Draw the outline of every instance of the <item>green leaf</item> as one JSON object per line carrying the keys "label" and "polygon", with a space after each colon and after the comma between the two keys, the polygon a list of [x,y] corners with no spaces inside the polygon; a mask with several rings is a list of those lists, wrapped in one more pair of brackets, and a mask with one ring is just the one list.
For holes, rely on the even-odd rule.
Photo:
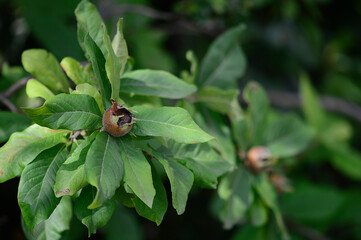
{"label": "green leaf", "polygon": [[86,44],[86,35],[89,34],[101,51],[103,56],[107,55],[106,47],[103,41],[103,30],[100,25],[104,23],[98,11],[94,5],[86,0],[82,0],[78,5],[76,9],[75,8],[75,13],[77,21],[78,30],[77,35],[78,33],[78,40],[80,45],[83,49],[87,49]]}
{"label": "green leaf", "polygon": [[117,23],[117,31],[112,41],[112,46],[114,50],[115,54],[119,59],[122,64],[125,65],[128,59],[128,50],[126,41],[123,34],[123,18],[120,18]]}
{"label": "green leaf", "polygon": [[305,150],[310,143],[313,138],[315,133],[313,129],[302,123],[298,117],[294,115],[284,115],[273,120],[268,126],[265,133],[265,141],[270,151],[273,156],[283,158],[287,157],[291,157]]}
{"label": "green leaf", "polygon": [[105,67],[108,78],[111,84],[111,97],[117,101],[119,101],[120,78],[121,72],[125,65],[126,61],[122,62],[120,60],[116,55],[114,52],[110,39],[109,35],[108,35],[104,24],[102,24],[102,29],[103,27],[104,33],[103,40],[108,53],[106,60]]}
{"label": "green leaf", "polygon": [[195,82],[198,72],[198,61],[193,51],[189,50],[186,53],[186,58],[190,63],[191,64],[189,72],[185,70],[186,71],[182,71],[181,75],[183,80],[191,84],[192,84]]}
{"label": "green leaf", "polygon": [[119,236],[122,236],[123,239],[130,240],[140,240],[144,239],[142,229],[140,223],[136,217],[134,212],[124,207],[117,206],[117,207],[113,216],[106,226],[104,227],[105,237],[106,240],[119,240]]}
{"label": "green leaf", "polygon": [[57,240],[61,239],[62,235],[61,234],[65,231],[70,229],[70,222],[72,218],[72,203],[70,197],[64,197],[62,199],[48,219],[40,223],[35,229],[33,233],[27,228],[23,218],[21,224],[27,239],[32,240]]}
{"label": "green leaf", "polygon": [[277,196],[275,191],[273,187],[270,182],[269,182],[267,177],[266,174],[261,174],[257,176],[253,182],[253,186],[257,193],[260,197],[265,205],[271,209],[275,215],[276,221],[282,235],[282,239],[286,240],[290,239],[288,235],[287,230],[283,221],[282,215],[279,209],[277,202]]}
{"label": "green leaf", "polygon": [[90,235],[96,233],[97,228],[104,227],[111,218],[116,207],[116,202],[113,198],[105,202],[102,206],[95,209],[88,209],[88,205],[89,206],[93,200],[96,194],[97,190],[89,184],[87,187],[83,188],[79,197],[75,199],[75,205],[74,210],[75,214],[80,221],[88,228],[88,235],[90,238]]}
{"label": "green leaf", "polygon": [[46,100],[47,100],[55,96],[52,91],[51,91],[44,85],[40,82],[35,79],[29,79],[26,85],[26,92],[29,98],[40,97]]}
{"label": "green leaf", "polygon": [[152,208],[155,191],[152,178],[151,168],[147,160],[140,149],[136,148],[129,142],[129,138],[127,139],[119,138],[119,143],[120,151],[124,164],[124,181],[133,191],[148,207]]}
{"label": "green leaf", "polygon": [[164,187],[160,177],[153,167],[152,166],[152,171],[154,187],[156,192],[153,203],[152,207],[147,206],[141,199],[137,197],[137,198],[133,199],[133,202],[136,210],[139,215],[144,217],[154,222],[159,226],[161,223],[168,206],[167,196],[166,191]]}
{"label": "green leaf", "polygon": [[282,199],[282,209],[285,215],[293,218],[296,220],[308,223],[312,223],[317,224],[323,222],[328,222],[337,217],[338,212],[342,209],[344,202],[344,195],[339,191],[333,187],[327,186],[318,185],[314,183],[308,182],[303,182],[295,185],[295,191],[290,194],[285,194]]}
{"label": "green leaf", "polygon": [[248,109],[250,113],[250,120],[252,135],[252,141],[253,145],[259,145],[262,143],[262,139],[265,129],[267,121],[267,117],[269,112],[269,104],[266,93],[262,87],[258,83],[254,82],[250,82],[244,90],[243,96],[248,104]]}
{"label": "green leaf", "polygon": [[69,195],[71,196],[78,192],[81,188],[85,187],[88,183],[86,176],[84,165],[87,154],[97,132],[93,133],[88,139],[81,143],[60,167],[57,173],[54,186],[54,190],[56,197],[60,197],[64,195]]}
{"label": "green leaf", "polygon": [[[126,185],[127,184],[122,184],[121,187],[116,190],[115,197],[118,202],[127,207],[130,208],[134,207],[134,203],[133,203],[132,199],[136,198],[136,197],[134,193],[130,193],[126,192],[124,185]],[[129,188],[127,185],[127,189],[129,190]]]}
{"label": "green leaf", "polygon": [[32,125],[26,129],[22,132],[18,132],[13,134],[5,145],[0,148],[0,182],[4,182],[10,179],[20,175],[20,174],[27,164],[34,160],[37,155],[43,151],[54,146],[59,143],[63,143],[67,141],[66,136],[68,133],[68,131],[57,131],[36,125]]}
{"label": "green leaf", "polygon": [[265,224],[267,222],[268,218],[268,210],[262,201],[257,197],[256,197],[251,205],[249,210],[250,220],[253,226],[261,226]]}
{"label": "green leaf", "polygon": [[336,144],[338,145],[327,146],[327,149],[329,152],[331,163],[334,167],[345,175],[355,180],[361,180],[361,153],[358,152],[352,149],[352,148],[345,144]]}
{"label": "green leaf", "polygon": [[167,159],[174,159],[178,161],[184,165],[194,173],[194,179],[195,183],[203,187],[216,188],[217,184],[217,178],[223,174],[230,169],[230,164],[226,161],[219,155],[207,144],[188,145],[176,143],[172,141],[168,141],[168,149],[163,147],[157,150],[158,153],[163,154],[163,157]]}
{"label": "green leaf", "polygon": [[181,108],[175,107],[148,108],[146,107],[135,107],[131,109],[134,110],[134,115],[136,123],[133,128],[133,132],[138,135],[143,136],[161,136],[169,138],[181,143],[199,143],[206,142],[214,138],[200,129],[192,119],[187,111]]}
{"label": "green leaf", "polygon": [[246,60],[239,44],[239,37],[244,29],[244,25],[240,25],[229,30],[220,36],[213,42],[204,58],[200,68],[199,77],[198,75],[197,83],[200,88],[207,86],[215,86],[224,89],[229,89],[236,88],[237,79],[241,77],[244,73],[246,65]]}
{"label": "green leaf", "polygon": [[314,89],[311,84],[309,79],[308,78],[304,73],[300,78],[300,88],[302,103],[302,109],[305,116],[305,117],[310,124],[318,129],[322,129],[326,116],[326,114],[321,106],[321,105],[318,99],[316,91]]}
{"label": "green leaf", "polygon": [[87,83],[93,86],[97,86],[97,82],[96,81],[91,74],[90,70],[90,66],[89,64],[83,65],[76,60],[70,57],[64,57],[60,63],[60,64],[67,75],[73,82],[77,85],[84,83]]}
{"label": "green leaf", "polygon": [[63,92],[68,92],[69,86],[67,79],[59,64],[59,63],[53,55],[45,50],[41,49],[31,49],[23,52],[22,57],[22,62],[24,69],[30,73],[38,80],[46,86],[55,91],[60,90],[65,91]]}
{"label": "green leaf", "polygon": [[21,176],[18,192],[18,199],[20,208],[26,224],[32,231],[38,224],[47,219],[48,219],[58,204],[60,199],[56,198],[53,190],[53,186],[55,181],[55,175],[59,167],[65,160],[67,156],[65,145],[58,145],[39,154],[33,162],[26,166]]}
{"label": "green leaf", "polygon": [[83,83],[76,86],[76,90],[72,91],[71,95],[72,94],[85,94],[90,96],[94,98],[97,103],[101,113],[104,113],[104,107],[103,105],[101,96],[96,87],[93,86],[87,83]]}
{"label": "green leaf", "polygon": [[279,238],[275,238],[268,233],[267,228],[255,227],[251,225],[248,224],[248,225],[243,226],[235,233],[231,239],[232,240],[248,239],[257,240],[273,239],[277,239]]}
{"label": "green leaf", "polygon": [[195,114],[194,118],[197,124],[204,130],[208,133],[215,137],[215,139],[208,142],[217,152],[219,152],[222,157],[232,165],[235,165],[236,161],[236,154],[235,145],[233,142],[231,130],[229,128],[226,124],[224,118],[219,114],[204,108],[200,107],[198,109],[199,112]]}
{"label": "green leaf", "polygon": [[23,130],[31,124],[32,122],[29,118],[21,114],[13,113],[4,111],[0,111],[0,142],[4,142],[9,139],[10,135],[14,133],[14,132],[18,132]]}
{"label": "green leaf", "polygon": [[21,220],[22,227],[27,239],[32,240],[56,240],[61,239],[62,235],[61,234],[65,231],[70,229],[70,222],[72,218],[72,203],[70,197],[63,197],[60,202],[55,209],[48,219],[40,223],[35,229],[32,234],[25,224],[23,217]]}
{"label": "green leaf", "polygon": [[156,96],[164,98],[174,99],[178,99],[183,98],[192,94],[197,90],[196,86],[185,82],[173,75],[165,71],[157,70],[143,69],[145,70],[138,70],[126,73],[121,77],[120,88],[120,92],[127,93],[131,93],[139,95]]}
{"label": "green leaf", "polygon": [[221,181],[218,188],[218,194],[221,199],[225,201],[220,212],[220,217],[224,224],[223,226],[227,229],[231,228],[243,218],[247,210],[250,206],[253,201],[253,196],[251,186],[251,176],[245,168],[237,168],[230,173],[225,176]]}
{"label": "green leaf", "polygon": [[163,158],[163,156],[156,153],[154,155],[160,162],[163,166],[170,182],[172,194],[172,203],[178,214],[179,215],[183,214],[185,210],[186,204],[188,197],[188,195],[192,187],[194,179],[193,173],[188,169],[181,164],[174,160],[168,158],[168,159]]}
{"label": "green leaf", "polygon": [[238,100],[239,91],[236,89],[227,90],[227,91],[220,89],[216,87],[206,87],[199,91],[199,92],[197,96],[197,102],[201,102],[205,104],[207,107],[216,112],[218,112],[224,114],[232,114],[233,109],[232,102],[236,99],[237,102]]}
{"label": "green leaf", "polygon": [[111,86],[109,80],[108,80],[106,71],[105,66],[106,61],[102,53],[99,48],[89,34],[88,33],[85,37],[85,41],[84,42],[86,51],[89,55],[90,60],[92,64],[92,68],[93,70],[98,83],[99,84],[103,102],[103,105],[107,108],[111,106],[110,97],[111,99]]}
{"label": "green leaf", "polygon": [[88,152],[86,157],[85,166],[85,170],[87,179],[89,183],[97,188],[97,193],[94,200],[88,208],[93,209],[101,206],[103,202],[113,197],[116,189],[120,186],[120,181],[122,180],[124,168],[123,167],[123,160],[120,153],[119,147],[115,138],[111,136],[106,132],[102,131],[97,135]]}
{"label": "green leaf", "polygon": [[102,116],[96,101],[90,96],[82,94],[59,94],[44,103],[42,107],[36,109],[24,108],[24,112],[35,122],[40,125],[52,128],[53,129],[62,129],[77,130],[81,129],[92,130],[102,127]]}

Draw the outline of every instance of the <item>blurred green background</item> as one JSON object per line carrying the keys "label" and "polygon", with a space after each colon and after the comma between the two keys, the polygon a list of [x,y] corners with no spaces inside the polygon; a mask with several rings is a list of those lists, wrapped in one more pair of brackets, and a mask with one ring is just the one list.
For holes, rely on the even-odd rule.
{"label": "blurred green background", "polygon": [[[271,95],[271,104],[280,111],[302,112],[298,98],[300,74],[307,73],[313,86],[321,96],[331,96],[344,100],[340,106],[329,104],[323,116],[324,122],[318,128],[318,144],[290,164],[286,174],[296,191],[280,196],[280,205],[293,239],[361,239],[361,136],[361,117],[356,106],[361,105],[361,1],[311,0],[298,1],[294,0],[181,0],[177,1],[153,0],[100,0],[95,2],[110,31],[114,33],[115,23],[119,17],[124,17],[124,31],[130,54],[135,59],[135,68],[147,68],[167,70],[179,76],[181,71],[190,67],[185,58],[186,51],[191,49],[201,61],[212,40],[228,28],[244,23],[248,28],[241,37],[242,46],[248,61],[246,74],[238,81],[241,90],[250,79],[260,82]],[[26,74],[21,67],[21,53],[27,48],[43,48],[51,52],[60,60],[67,55],[82,61],[86,60],[77,40],[74,10],[79,1],[71,0],[0,0],[0,91],[2,92]],[[246,225],[226,231],[210,212],[210,200],[215,191],[193,189],[185,213],[178,217],[173,209],[168,211],[160,227],[137,216],[133,211],[124,208],[114,216],[109,226],[95,235],[93,239],[119,239],[119,235],[129,239],[263,239],[258,230]],[[24,239],[20,225],[20,214],[16,199],[18,178],[0,186],[2,197],[0,201],[0,239]],[[74,221],[71,239],[86,239],[86,230]],[[356,107],[352,118],[341,112],[351,105]],[[21,92],[12,99],[19,106],[24,106]],[[304,118],[312,125],[313,112]],[[316,108],[315,116],[324,110]],[[281,94],[288,93],[288,99]],[[0,105],[1,110],[7,109]]]}

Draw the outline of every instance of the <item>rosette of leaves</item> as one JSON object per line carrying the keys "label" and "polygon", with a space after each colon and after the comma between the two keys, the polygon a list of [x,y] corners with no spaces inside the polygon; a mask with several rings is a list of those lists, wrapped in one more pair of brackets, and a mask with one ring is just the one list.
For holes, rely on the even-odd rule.
{"label": "rosette of leaves", "polygon": [[[89,235],[95,233],[97,228],[104,226],[111,217],[116,207],[116,200],[126,206],[135,208],[138,214],[160,224],[168,206],[166,193],[158,168],[163,167],[170,182],[173,206],[179,215],[184,212],[189,192],[194,183],[204,187],[216,188],[217,178],[229,169],[230,164],[206,142],[215,139],[199,127],[184,108],[162,106],[162,99],[182,99],[196,92],[197,86],[186,82],[167,72],[152,70],[132,70],[128,55],[127,45],[122,32],[122,18],[117,25],[117,31],[111,42],[106,28],[96,8],[88,1],[82,1],[75,11],[78,23],[78,39],[90,63],[81,63],[70,57],[64,58],[59,64],[52,54],[40,49],[33,49],[25,51],[22,56],[23,67],[35,77],[28,82],[26,89],[28,96],[44,98],[44,104],[38,108],[23,108],[24,111],[35,123],[23,131],[12,134],[11,138],[0,150],[0,183],[19,176],[18,200],[22,214],[24,231],[29,239],[59,239],[62,232],[68,229],[73,213],[88,229]],[[102,114],[111,104],[111,98],[128,107],[134,117],[135,123],[130,133],[117,139],[102,130]],[[68,78],[74,83],[69,85]]]}
{"label": "rosette of leaves", "polygon": [[[242,110],[239,101],[239,91],[237,87],[237,80],[243,76],[246,66],[246,60],[238,40],[245,27],[241,25],[228,30],[216,39],[210,47],[199,67],[197,60],[192,52],[188,52],[186,57],[191,63],[190,71],[184,71],[182,75],[183,79],[198,86],[198,91],[190,97],[181,101],[180,105],[186,108],[193,114],[196,121],[202,129],[210,133],[216,139],[209,142],[210,146],[218,152],[232,167],[221,179],[217,189],[218,195],[214,200],[212,205],[214,214],[223,222],[224,228],[228,229],[247,221],[257,228],[258,234],[262,234],[262,239],[269,239],[281,235],[283,239],[289,239],[277,202],[277,195],[276,190],[269,178],[267,170],[254,173],[246,167],[247,152],[253,147],[261,146],[268,150],[270,163],[273,171],[283,174],[282,167],[286,159],[291,159],[306,149],[312,140],[315,132],[303,122],[294,114],[281,114],[274,111],[270,108],[266,93],[258,83],[252,82],[246,85],[242,96],[248,106],[246,111]],[[254,239],[250,234],[246,239]],[[271,217],[269,209],[275,216]],[[278,229],[274,227],[276,222]]]}

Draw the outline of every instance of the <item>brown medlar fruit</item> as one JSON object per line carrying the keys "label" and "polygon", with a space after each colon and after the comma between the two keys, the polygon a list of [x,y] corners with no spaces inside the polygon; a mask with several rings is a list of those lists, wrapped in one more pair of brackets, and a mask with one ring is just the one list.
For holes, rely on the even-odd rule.
{"label": "brown medlar fruit", "polygon": [[132,113],[125,107],[122,105],[118,105],[116,101],[113,99],[111,99],[112,103],[113,103],[112,106],[107,109],[103,115],[102,121],[103,125],[102,129],[106,131],[111,135],[115,137],[120,137],[126,135],[132,128],[134,122]]}
{"label": "brown medlar fruit", "polygon": [[245,161],[245,165],[252,170],[253,173],[258,173],[266,170],[270,167],[272,163],[271,158],[271,154],[268,148],[261,146],[255,146],[250,149],[247,153],[247,157]]}

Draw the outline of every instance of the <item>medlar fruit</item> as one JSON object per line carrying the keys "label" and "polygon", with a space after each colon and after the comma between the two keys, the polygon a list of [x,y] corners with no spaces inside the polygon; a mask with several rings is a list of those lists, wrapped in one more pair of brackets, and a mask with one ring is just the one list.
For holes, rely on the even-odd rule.
{"label": "medlar fruit", "polygon": [[115,137],[120,137],[126,135],[132,128],[134,122],[132,113],[125,107],[122,105],[118,105],[116,101],[113,99],[111,99],[112,103],[113,103],[112,106],[107,109],[103,115],[102,121],[103,125],[102,129],[109,133],[111,135]]}
{"label": "medlar fruit", "polygon": [[253,173],[258,173],[266,170],[270,167],[272,163],[271,158],[271,154],[268,148],[261,146],[255,146],[250,149],[247,153],[247,157],[245,161],[245,165],[252,170]]}

